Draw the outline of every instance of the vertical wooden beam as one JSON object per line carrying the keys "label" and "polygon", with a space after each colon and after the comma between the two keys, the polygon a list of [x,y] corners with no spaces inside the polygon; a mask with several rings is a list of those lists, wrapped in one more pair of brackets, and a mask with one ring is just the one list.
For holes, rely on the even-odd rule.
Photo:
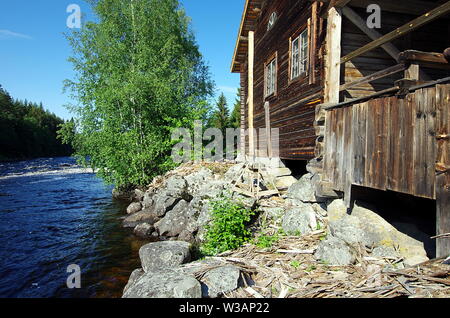
{"label": "vertical wooden beam", "polygon": [[249,155],[253,158],[255,154],[254,133],[254,121],[253,117],[254,111],[254,31],[249,31],[248,38],[248,112],[249,146]]}
{"label": "vertical wooden beam", "polygon": [[318,5],[317,1],[312,4],[311,11],[311,20],[310,35],[310,39],[309,68],[309,83],[313,85],[316,81],[315,67],[316,63],[317,37],[317,31],[318,17],[317,15]]}
{"label": "vertical wooden beam", "polygon": [[245,70],[243,66],[244,65],[241,65],[240,74],[240,103],[241,107],[240,112],[240,146],[240,155],[242,159],[245,159],[246,153],[246,142],[245,129],[246,131],[245,122],[246,122],[245,115],[246,100],[245,91]]}
{"label": "vertical wooden beam", "polygon": [[266,136],[267,144],[267,152],[268,158],[272,158],[273,154],[272,147],[272,136],[271,131],[270,112],[270,104],[269,102],[265,102],[264,106],[265,112]]}
{"label": "vertical wooden beam", "polygon": [[[333,7],[328,12],[326,36],[326,45],[325,68],[324,80],[325,84],[324,91],[324,103],[338,103],[340,94],[340,70],[342,23],[341,9]],[[323,149],[325,154],[324,159],[324,175],[320,176],[323,184],[327,182],[333,182],[333,174],[334,170],[329,167],[335,167],[336,161],[335,155],[333,147],[335,141],[332,138],[331,130],[334,130],[333,122],[332,111],[325,111],[319,104],[320,109],[316,109],[316,117],[315,122],[319,123],[324,122],[324,131],[326,131],[323,141],[324,145]],[[336,182],[332,185],[336,189]]]}
{"label": "vertical wooden beam", "polygon": [[341,45],[342,23],[342,19],[341,10],[336,8],[330,8],[328,15],[328,20],[326,40],[326,51],[327,51],[325,63],[325,103],[339,103],[340,72]]}
{"label": "vertical wooden beam", "polygon": [[[450,111],[448,106],[450,103],[450,85],[437,85],[436,90],[437,130],[437,149],[436,170],[437,174],[436,179],[436,235],[440,235],[450,233],[450,170],[450,140],[449,136],[450,132]],[[438,238],[436,242],[436,251],[437,257],[446,257],[450,255],[450,238]]]}

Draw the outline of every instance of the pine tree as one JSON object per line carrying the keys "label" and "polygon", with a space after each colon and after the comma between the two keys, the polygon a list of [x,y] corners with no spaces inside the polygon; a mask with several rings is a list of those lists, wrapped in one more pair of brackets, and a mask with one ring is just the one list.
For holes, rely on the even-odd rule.
{"label": "pine tree", "polygon": [[241,115],[241,92],[239,88],[237,90],[237,96],[235,100],[234,107],[230,117],[230,124],[232,128],[238,128],[240,127]]}
{"label": "pine tree", "polygon": [[219,96],[216,106],[217,108],[213,116],[213,121],[214,127],[219,129],[221,130],[224,137],[226,136],[226,128],[229,128],[230,123],[229,112],[227,105],[227,101],[226,98],[223,93]]}

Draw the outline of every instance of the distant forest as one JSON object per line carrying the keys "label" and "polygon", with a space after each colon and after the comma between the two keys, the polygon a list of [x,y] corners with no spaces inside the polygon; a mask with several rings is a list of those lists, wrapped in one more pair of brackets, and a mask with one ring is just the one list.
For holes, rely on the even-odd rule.
{"label": "distant forest", "polygon": [[57,137],[57,133],[64,120],[44,109],[42,104],[38,104],[26,101],[14,100],[0,85],[0,161],[26,159],[42,157],[62,156],[71,155],[71,146],[63,145]]}

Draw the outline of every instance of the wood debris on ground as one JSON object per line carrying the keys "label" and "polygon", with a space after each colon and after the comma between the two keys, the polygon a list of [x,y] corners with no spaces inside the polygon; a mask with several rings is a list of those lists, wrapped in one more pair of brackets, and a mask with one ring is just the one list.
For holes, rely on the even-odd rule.
{"label": "wood debris on ground", "polygon": [[357,264],[350,266],[331,266],[316,260],[312,254],[323,237],[325,231],[318,231],[310,235],[302,237],[283,237],[269,249],[262,249],[252,244],[248,244],[235,251],[224,253],[213,259],[224,264],[229,264],[239,267],[243,274],[243,287],[233,292],[224,295],[225,298],[372,298],[391,298],[400,297],[423,298],[431,297],[433,298],[450,297],[450,266],[442,264],[442,260],[432,260],[414,267],[401,270],[394,270],[394,264],[401,260],[385,259],[380,259],[369,257],[366,249],[361,247]]}

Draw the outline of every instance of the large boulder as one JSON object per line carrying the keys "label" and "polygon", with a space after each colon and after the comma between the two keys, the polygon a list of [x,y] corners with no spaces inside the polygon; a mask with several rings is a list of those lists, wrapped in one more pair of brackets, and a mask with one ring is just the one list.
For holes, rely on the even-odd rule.
{"label": "large boulder", "polygon": [[188,187],[188,191],[192,196],[196,196],[201,188],[204,186],[207,180],[211,180],[214,176],[210,169],[202,168],[201,169],[185,177]]}
{"label": "large boulder", "polygon": [[226,266],[218,267],[209,271],[205,274],[201,280],[205,287],[204,290],[204,296],[212,298],[215,298],[226,293],[233,291],[239,287],[240,275],[240,269],[236,267],[231,265]]}
{"label": "large boulder", "polygon": [[140,211],[142,208],[142,206],[140,202],[132,202],[127,208],[127,214],[133,214]]}
{"label": "large boulder", "polygon": [[133,228],[142,223],[147,223],[151,225],[155,223],[159,220],[158,216],[153,213],[153,211],[149,210],[142,210],[142,211],[132,214],[127,217],[123,220],[123,226],[127,228]]}
{"label": "large boulder", "polygon": [[187,182],[183,177],[175,175],[167,179],[165,185],[164,190],[165,188],[165,194],[168,196],[174,197],[185,198],[187,191],[188,187],[188,183]]}
{"label": "large boulder", "polygon": [[228,170],[225,174],[224,177],[225,180],[229,182],[237,180],[237,178],[239,178],[242,172],[244,165],[243,163],[239,163],[239,164],[234,165],[230,168]]}
{"label": "large boulder", "polygon": [[144,195],[142,200],[142,204],[144,209],[150,209],[153,207],[154,203],[154,202],[153,198],[154,194],[153,192],[147,191]]}
{"label": "large boulder", "polygon": [[184,274],[179,271],[172,270],[164,268],[156,269],[147,272],[143,275],[135,282],[124,291],[123,298],[201,298],[202,294],[201,285],[194,277]]}
{"label": "large boulder", "polygon": [[351,248],[342,240],[334,237],[330,237],[320,243],[315,253],[315,258],[318,260],[324,261],[331,265],[345,266],[353,264],[355,261],[355,256]]}
{"label": "large boulder", "polygon": [[304,235],[308,234],[317,229],[317,220],[313,208],[308,204],[302,204],[301,206],[290,208],[285,214],[282,221],[282,227],[284,232],[290,235]]}
{"label": "large boulder", "polygon": [[155,229],[153,225],[146,223],[141,223],[134,228],[134,234],[139,237],[145,239],[151,237],[152,234],[154,230]]}
{"label": "large boulder", "polygon": [[187,215],[189,204],[187,201],[181,200],[176,206],[165,215],[165,217],[155,224],[155,227],[158,231],[161,236],[165,236],[172,237],[178,236],[186,227],[188,220],[188,215]]}
{"label": "large boulder", "polygon": [[145,273],[143,270],[143,269],[140,268],[133,271],[130,276],[127,284],[124,289],[123,293],[126,293],[128,289],[134,285]]}
{"label": "large boulder", "polygon": [[322,202],[322,200],[316,197],[315,192],[315,186],[313,182],[313,175],[309,173],[302,176],[300,180],[290,186],[287,193],[287,197],[294,200],[299,200],[306,203],[313,203]]}
{"label": "large boulder", "polygon": [[407,266],[412,266],[429,260],[426,253],[423,242],[421,242],[399,231],[393,226],[376,213],[361,205],[355,204],[351,215],[358,218],[360,220],[361,228],[372,241],[375,247],[383,246],[396,248],[398,252],[404,259],[404,264]]}
{"label": "large boulder", "polygon": [[340,199],[337,199],[330,203],[327,208],[328,218],[330,222],[333,222],[338,220],[341,219],[347,215],[347,207],[344,201]]}
{"label": "large boulder", "polygon": [[174,268],[190,261],[191,257],[191,244],[186,242],[174,241],[162,241],[160,242],[150,243],[140,247],[139,254],[142,266],[145,272],[149,272],[156,269],[166,268]]}
{"label": "large boulder", "polygon": [[163,193],[159,193],[154,195],[152,199],[153,201],[152,211],[159,217],[164,217],[166,213],[175,207],[182,199],[182,197],[172,196],[166,194],[168,193],[164,192]]}
{"label": "large boulder", "polygon": [[360,219],[354,216],[347,215],[339,220],[328,223],[331,235],[342,240],[350,245],[357,245],[361,243],[367,247],[373,247],[377,241],[377,237],[374,237],[374,233],[370,231],[368,232],[364,230],[364,227]]}

